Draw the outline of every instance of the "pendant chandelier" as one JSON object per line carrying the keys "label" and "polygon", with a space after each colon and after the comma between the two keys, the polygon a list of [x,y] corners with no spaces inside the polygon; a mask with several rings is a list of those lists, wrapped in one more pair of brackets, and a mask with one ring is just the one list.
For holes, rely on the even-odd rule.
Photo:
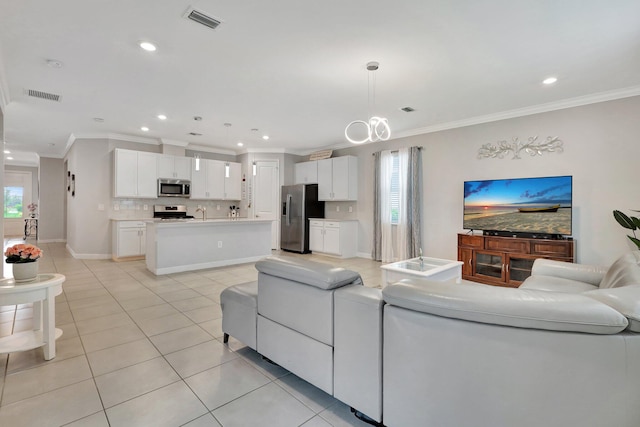
{"label": "pendant chandelier", "polygon": [[[385,141],[389,139],[391,132],[388,123],[388,119],[372,115],[372,109],[375,105],[375,91],[376,79],[375,72],[379,67],[379,63],[375,61],[367,63],[366,68],[368,72],[368,97],[369,117],[368,121],[358,120],[353,121],[348,124],[345,129],[345,136],[348,141],[355,144],[361,144],[369,142]],[[366,138],[360,139],[355,139],[349,136],[349,131],[355,126],[365,126]]]}

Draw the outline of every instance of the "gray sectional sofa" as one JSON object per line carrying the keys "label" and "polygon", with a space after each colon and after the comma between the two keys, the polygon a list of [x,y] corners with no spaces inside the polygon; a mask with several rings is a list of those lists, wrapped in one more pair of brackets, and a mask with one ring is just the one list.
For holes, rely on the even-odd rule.
{"label": "gray sectional sofa", "polygon": [[[539,260],[535,262],[532,276],[518,289],[500,288],[465,281],[461,283],[405,280],[386,286],[384,290],[365,288],[358,273],[296,258],[269,258],[255,264],[259,272],[257,291],[244,300],[253,298],[256,309],[225,326],[225,319],[234,319],[236,295],[222,295],[224,333],[233,334],[238,323],[255,332],[255,350],[347,404],[374,423],[397,427],[410,426],[494,427],[583,426],[637,427],[640,423],[640,289],[640,252],[631,252],[608,268]],[[245,342],[254,336],[236,337]]]}

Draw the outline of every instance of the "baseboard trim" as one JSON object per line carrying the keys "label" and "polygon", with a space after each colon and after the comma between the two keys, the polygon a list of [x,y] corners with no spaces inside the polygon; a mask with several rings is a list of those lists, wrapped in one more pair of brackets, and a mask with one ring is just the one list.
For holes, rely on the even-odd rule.
{"label": "baseboard trim", "polygon": [[71,248],[67,243],[66,248],[75,259],[93,259],[97,260],[106,259],[111,259],[111,254],[83,254],[77,253],[71,249]]}

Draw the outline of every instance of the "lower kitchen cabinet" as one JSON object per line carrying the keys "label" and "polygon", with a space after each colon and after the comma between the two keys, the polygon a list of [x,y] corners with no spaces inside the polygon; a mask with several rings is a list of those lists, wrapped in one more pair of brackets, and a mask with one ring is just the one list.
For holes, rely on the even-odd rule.
{"label": "lower kitchen cabinet", "polygon": [[144,221],[126,220],[120,220],[113,223],[112,244],[112,258],[116,260],[120,258],[140,257],[144,257],[146,250],[146,225]]}
{"label": "lower kitchen cabinet", "polygon": [[357,252],[357,232],[358,222],[354,220],[311,219],[309,230],[309,249],[313,252],[318,252],[345,258],[355,257]]}

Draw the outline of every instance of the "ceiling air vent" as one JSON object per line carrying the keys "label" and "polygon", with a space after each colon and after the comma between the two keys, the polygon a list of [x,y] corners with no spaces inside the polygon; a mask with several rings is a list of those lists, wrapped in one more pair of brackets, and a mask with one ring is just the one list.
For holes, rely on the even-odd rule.
{"label": "ceiling air vent", "polygon": [[414,108],[410,107],[406,106],[408,107],[405,107],[401,108],[401,110],[408,113],[408,112],[412,112],[416,110]]}
{"label": "ceiling air vent", "polygon": [[60,102],[61,100],[61,96],[56,94],[49,93],[41,91],[29,89],[25,89],[25,94],[31,97],[34,97],[51,101]]}
{"label": "ceiling air vent", "polygon": [[200,133],[193,132],[189,132],[189,135],[194,136],[202,136],[202,134]]}
{"label": "ceiling air vent", "polygon": [[191,7],[190,7],[183,16],[191,20],[201,24],[207,27],[212,29],[216,29],[222,22],[222,21],[207,15],[206,14]]}

